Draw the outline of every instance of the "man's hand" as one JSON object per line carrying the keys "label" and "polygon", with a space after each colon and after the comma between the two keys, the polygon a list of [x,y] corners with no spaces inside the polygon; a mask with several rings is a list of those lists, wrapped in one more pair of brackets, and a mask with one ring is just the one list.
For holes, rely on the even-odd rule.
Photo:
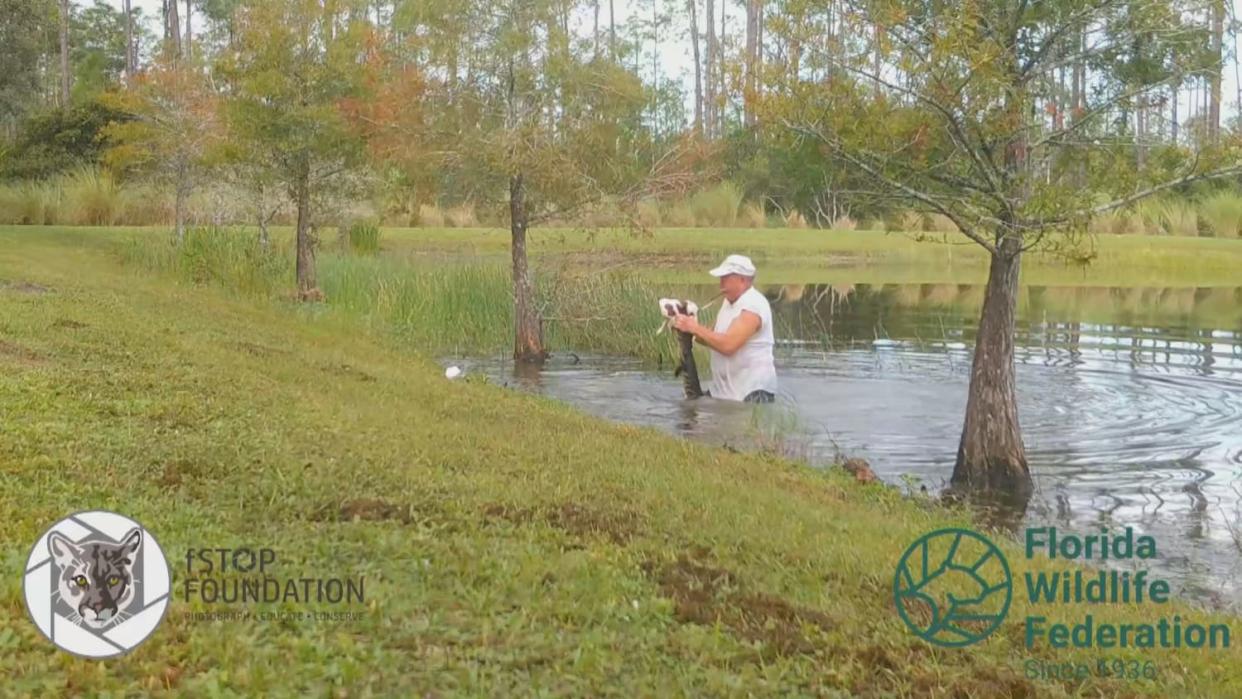
{"label": "man's hand", "polygon": [[672,325],[677,330],[697,336],[701,333],[703,326],[697,320],[695,316],[679,314],[673,318]]}

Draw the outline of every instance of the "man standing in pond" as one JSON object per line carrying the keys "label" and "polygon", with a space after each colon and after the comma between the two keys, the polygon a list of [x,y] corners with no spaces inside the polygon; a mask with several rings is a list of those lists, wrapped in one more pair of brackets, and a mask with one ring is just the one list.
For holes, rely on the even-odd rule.
{"label": "man standing in pond", "polygon": [[675,329],[691,334],[710,349],[713,384],[710,394],[714,398],[737,401],[768,403],[774,401],[777,385],[773,356],[774,339],[770,306],[764,295],[753,286],[756,269],[749,257],[734,254],[727,257],[721,265],[709,271],[711,275],[719,278],[725,301],[716,317],[714,330],[699,323],[695,317],[683,315],[674,319]]}

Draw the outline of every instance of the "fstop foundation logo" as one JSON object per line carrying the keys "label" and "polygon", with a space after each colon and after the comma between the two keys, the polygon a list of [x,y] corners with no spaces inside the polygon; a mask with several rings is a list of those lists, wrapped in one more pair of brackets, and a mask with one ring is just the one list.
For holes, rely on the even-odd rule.
{"label": "fstop foundation logo", "polygon": [[129,517],[106,511],[91,511],[72,515],[54,524],[35,542],[26,566],[23,584],[27,609],[36,626],[56,646],[78,656],[101,659],[128,653],[153,633],[164,617],[170,602],[171,572],[163,552],[151,533]]}

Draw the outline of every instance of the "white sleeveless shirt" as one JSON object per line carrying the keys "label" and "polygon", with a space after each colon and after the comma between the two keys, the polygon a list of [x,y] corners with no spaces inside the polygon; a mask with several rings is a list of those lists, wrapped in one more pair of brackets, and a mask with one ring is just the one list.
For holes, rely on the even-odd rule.
{"label": "white sleeveless shirt", "polygon": [[734,303],[724,302],[716,317],[714,330],[719,333],[725,333],[734,320],[744,311],[750,311],[759,316],[762,325],[732,356],[727,356],[709,348],[713,379],[712,398],[741,401],[751,392],[761,389],[776,394],[777,382],[773,356],[774,339],[770,305],[762,293],[753,287],[742,294]]}

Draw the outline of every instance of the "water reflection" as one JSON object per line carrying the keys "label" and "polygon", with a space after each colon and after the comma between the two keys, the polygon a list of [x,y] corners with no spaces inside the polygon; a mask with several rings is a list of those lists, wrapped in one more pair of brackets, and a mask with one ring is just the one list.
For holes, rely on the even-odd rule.
{"label": "water reflection", "polygon": [[[1021,291],[1015,340],[1020,418],[1037,491],[1020,519],[996,522],[1013,528],[1038,522],[1087,533],[1130,526],[1158,537],[1163,571],[1191,598],[1242,605],[1242,588],[1236,583],[1242,539],[1242,288],[1124,288],[1026,287]],[[539,375],[519,377],[518,383],[613,419],[658,426],[689,437],[740,448],[778,449],[823,464],[843,453],[868,459],[881,479],[906,487],[942,490],[951,474],[962,419],[982,286],[953,284],[893,285],[784,285],[763,290],[774,306],[782,400],[772,410],[711,401],[683,401],[679,381],[629,360],[584,356],[580,365],[558,356]],[[710,298],[714,288],[687,288],[688,298]],[[495,376],[508,373],[504,363],[481,364]]]}

